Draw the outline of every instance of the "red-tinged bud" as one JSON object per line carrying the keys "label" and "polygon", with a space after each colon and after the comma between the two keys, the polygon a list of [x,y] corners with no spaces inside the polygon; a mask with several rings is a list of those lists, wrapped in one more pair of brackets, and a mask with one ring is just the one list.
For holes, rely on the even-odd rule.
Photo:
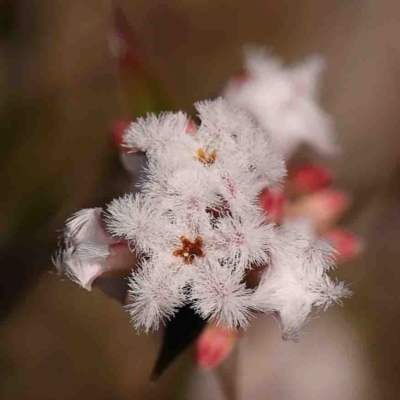
{"label": "red-tinged bud", "polygon": [[118,121],[113,124],[112,129],[113,144],[122,152],[128,152],[129,150],[128,148],[124,146],[123,141],[123,135],[125,131],[129,126],[129,122],[123,121]]}
{"label": "red-tinged bud", "polygon": [[325,230],[334,224],[338,218],[340,218],[348,208],[350,204],[350,196],[342,191],[330,189],[325,189],[309,195],[290,205],[286,209],[287,217],[291,218],[304,216],[312,219],[315,223],[319,230]]}
{"label": "red-tinged bud", "polygon": [[317,202],[322,207],[320,208],[325,208],[327,212],[332,214],[335,216],[339,216],[343,214],[348,208],[350,203],[350,199],[347,194],[341,191],[335,190],[325,190],[318,193],[315,198]]}
{"label": "red-tinged bud", "polygon": [[276,222],[280,221],[283,215],[284,211],[284,207],[286,202],[286,198],[282,190],[278,189],[266,189],[261,192],[261,194],[259,199],[259,203],[261,207],[272,220]]}
{"label": "red-tinged bud", "polygon": [[140,47],[134,31],[130,25],[124,13],[119,7],[115,6],[114,9],[114,21],[112,34],[110,43],[112,54],[118,59],[121,66],[128,68],[134,73],[139,74],[142,63],[142,56],[139,47]]}
{"label": "red-tinged bud", "polygon": [[197,132],[197,126],[194,122],[194,121],[190,119],[187,124],[186,128],[186,132],[188,135],[192,135],[192,136],[196,134]]}
{"label": "red-tinged bud", "polygon": [[363,241],[351,232],[345,229],[341,228],[337,228],[328,232],[324,237],[330,241],[337,252],[336,258],[338,262],[344,262],[356,258],[361,255],[364,249]]}
{"label": "red-tinged bud", "polygon": [[333,175],[331,170],[324,166],[318,164],[310,163],[306,163],[296,167],[290,172],[289,176],[290,186],[296,194],[306,194],[310,193],[326,188],[332,184],[333,179]]}
{"label": "red-tinged bud", "polygon": [[127,241],[122,239],[116,239],[118,240],[114,242],[109,245],[110,249],[116,249],[125,248],[129,248],[129,245]]}
{"label": "red-tinged bud", "polygon": [[231,77],[231,82],[235,85],[239,87],[244,83],[249,80],[249,75],[247,72],[243,71],[242,71],[235,74]]}
{"label": "red-tinged bud", "polygon": [[209,369],[214,368],[221,364],[229,355],[233,349],[238,337],[238,332],[234,331],[229,331],[221,327],[219,327],[214,324],[209,324],[197,341],[195,347],[195,360],[198,367],[202,369]]}

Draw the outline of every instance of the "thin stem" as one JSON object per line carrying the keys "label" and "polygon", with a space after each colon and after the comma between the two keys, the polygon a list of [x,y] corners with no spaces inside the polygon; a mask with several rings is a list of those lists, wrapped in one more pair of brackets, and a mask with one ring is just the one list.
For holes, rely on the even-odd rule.
{"label": "thin stem", "polygon": [[224,396],[227,400],[238,400],[239,398],[237,382],[239,359],[239,345],[237,344],[233,350],[230,356],[218,367],[216,372],[222,392]]}

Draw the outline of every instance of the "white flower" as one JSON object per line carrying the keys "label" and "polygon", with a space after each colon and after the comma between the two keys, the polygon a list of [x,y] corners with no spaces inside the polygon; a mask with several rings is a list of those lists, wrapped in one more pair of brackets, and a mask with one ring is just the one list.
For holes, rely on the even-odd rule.
{"label": "white flower", "polygon": [[[278,313],[283,332],[284,339],[297,341],[302,327],[308,319],[313,306],[325,309],[335,302],[339,302],[340,298],[349,296],[350,292],[341,282],[336,284],[325,274],[333,265],[333,258],[334,250],[324,240],[317,240],[311,243],[299,236],[295,232],[283,231],[281,237],[277,237],[275,243],[276,249],[271,251],[271,263],[252,299],[254,308],[264,313],[276,312]],[[285,248],[290,251],[283,252],[281,248]]]}
{"label": "white flower", "polygon": [[110,256],[109,245],[116,242],[107,233],[102,226],[101,215],[102,210],[98,208],[92,209],[84,209],[75,214],[67,221],[64,236],[64,249],[60,249],[58,253],[53,260],[60,274],[65,274],[82,287],[90,291],[93,281],[107,269],[107,258]]}
{"label": "white flower", "polygon": [[287,159],[296,151],[300,144],[305,143],[323,154],[332,154],[338,149],[335,142],[333,124],[331,118],[319,105],[319,86],[320,76],[324,66],[323,61],[317,57],[311,57],[300,64],[290,67],[283,65],[279,59],[273,57],[262,49],[249,49],[245,55],[245,80],[238,82],[233,79],[229,82],[224,91],[224,96],[230,103],[242,108],[255,118],[264,130],[281,149]]}

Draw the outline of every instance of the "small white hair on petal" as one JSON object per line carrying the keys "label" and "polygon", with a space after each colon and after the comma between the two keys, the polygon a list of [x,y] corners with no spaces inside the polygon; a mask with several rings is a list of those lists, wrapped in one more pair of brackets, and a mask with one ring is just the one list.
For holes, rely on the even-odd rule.
{"label": "small white hair on petal", "polygon": [[252,264],[255,266],[265,265],[269,260],[269,244],[274,234],[273,225],[265,222],[261,214],[253,212],[236,216],[227,216],[218,220],[216,230],[216,244],[219,248],[221,256],[229,260],[242,268],[250,268]]}
{"label": "small white hair on petal", "polygon": [[168,189],[168,181],[177,173],[181,172],[186,169],[197,170],[197,174],[201,173],[205,174],[206,172],[200,163],[195,160],[195,155],[191,148],[186,154],[182,149],[182,155],[179,157],[176,152],[175,147],[174,150],[167,150],[163,154],[157,157],[153,157],[149,159],[144,169],[143,179],[140,180],[139,187],[145,196],[152,199],[164,197],[167,193]]}
{"label": "small white hair on petal", "polygon": [[287,259],[296,258],[303,256],[305,250],[308,246],[310,242],[307,238],[302,235],[302,233],[295,229],[290,229],[290,227],[285,225],[275,227],[274,234],[271,238],[269,251],[272,256],[281,257],[286,257]]}
{"label": "small white hair on petal", "polygon": [[107,207],[105,221],[106,219],[107,228],[112,235],[126,239],[131,243],[140,251],[149,251],[153,248],[158,246],[162,241],[162,223],[163,219],[156,209],[156,205],[146,199],[139,193],[137,194],[127,194],[120,198],[113,200]]}
{"label": "small white hair on petal", "polygon": [[312,288],[318,293],[318,298],[316,302],[315,301],[315,306],[321,308],[324,312],[329,307],[335,304],[342,305],[342,299],[351,297],[353,293],[344,282],[334,281],[325,274],[324,279],[320,280],[319,284]]}
{"label": "small white hair on petal", "polygon": [[215,178],[218,184],[218,189],[222,196],[227,202],[231,211],[239,214],[244,211],[247,211],[254,208],[257,203],[259,192],[258,186],[251,173],[240,168],[235,162],[236,161],[232,159],[231,168],[227,168],[227,164],[218,164],[216,167],[216,171]]}
{"label": "small white hair on petal", "polygon": [[316,239],[311,241],[308,247],[305,249],[306,265],[314,266],[314,268],[322,269],[318,272],[322,273],[328,271],[332,269],[336,266],[335,259],[337,252],[333,247],[327,240],[321,239]]}
{"label": "small white hair on petal", "polygon": [[165,158],[161,158],[160,160],[150,159],[148,161],[144,168],[144,177],[140,179],[139,184],[140,192],[145,196],[152,199],[159,198],[165,194],[167,190],[167,181],[170,176],[178,169],[179,169],[179,165],[175,165],[174,160],[171,161]]}
{"label": "small white hair on petal", "polygon": [[158,330],[159,326],[174,315],[180,307],[184,305],[186,301],[185,286],[187,280],[185,272],[180,268],[169,265],[157,264],[151,261],[144,261],[141,266],[137,271],[133,272],[129,279],[129,299],[130,303],[127,306],[132,320],[136,328],[147,333],[150,329]]}
{"label": "small white hair on petal", "polygon": [[246,134],[251,134],[255,126],[254,122],[248,114],[241,109],[229,103],[221,97],[216,99],[203,101],[195,103],[195,107],[198,112],[198,115],[201,121],[201,124],[198,130],[197,136],[208,142],[214,140],[218,145],[221,141],[225,141],[229,138],[235,139],[239,136],[246,136]]}
{"label": "small white hair on petal", "polygon": [[73,247],[69,247],[65,248],[59,247],[55,253],[51,258],[52,264],[56,267],[57,271],[60,276],[64,274],[65,272],[65,260],[71,257],[73,251]]}
{"label": "small white hair on petal", "polygon": [[276,187],[281,185],[286,175],[286,164],[279,148],[269,139],[267,135],[257,127],[254,134],[243,140],[238,144],[242,148],[246,148],[248,152],[248,164],[251,168],[261,190],[267,187]]}
{"label": "small white hair on petal", "polygon": [[72,241],[73,243],[88,242],[109,243],[111,239],[102,226],[101,218],[102,208],[92,208],[90,209],[82,209],[67,220],[64,235],[66,242]]}
{"label": "small white hair on petal", "polygon": [[146,118],[140,118],[131,124],[124,133],[123,138],[124,144],[134,152],[139,151],[144,151],[151,155],[158,154],[162,152],[167,144],[182,139],[186,133],[186,129],[188,121],[187,115],[182,112],[170,113],[172,112],[165,112],[157,116],[153,114],[148,114]]}
{"label": "small white hair on petal", "polygon": [[220,144],[218,151],[218,160],[222,159],[222,165],[231,168],[234,160],[237,166],[244,172],[251,170],[253,174],[262,178],[264,186],[276,186],[282,181],[286,174],[286,166],[281,152],[268,136],[255,122],[247,113],[222,99],[218,99],[214,102],[208,102],[201,105],[200,110],[206,109],[207,112],[212,113],[212,107],[217,104],[220,114],[224,115],[223,119],[224,123],[217,124],[216,122],[211,124],[208,121],[200,126],[199,134],[204,129],[213,133],[217,130],[224,131],[225,135],[221,135]]}
{"label": "small white hair on petal", "polygon": [[133,241],[136,236],[136,230],[135,228],[143,217],[142,213],[143,197],[139,194],[125,194],[124,196],[114,200],[107,206],[106,217],[107,228],[113,235],[125,238]]}
{"label": "small white hair on petal", "polygon": [[110,253],[108,245],[100,245],[96,243],[90,242],[85,242],[78,245],[75,250],[76,256],[78,258],[83,262],[92,263],[100,263],[106,260]]}
{"label": "small white hair on petal", "polygon": [[229,329],[243,328],[247,328],[252,314],[251,305],[251,300],[252,290],[246,288],[245,283],[242,282],[243,277],[243,273],[235,269],[233,265],[222,265],[217,261],[208,259],[203,261],[200,267],[194,270],[192,276],[190,298],[193,303],[192,307],[202,318],[215,321],[218,325],[222,325]]}
{"label": "small white hair on petal", "polygon": [[[205,170],[185,169],[177,172],[167,180],[167,189],[166,196],[159,202],[162,206],[172,210],[177,213],[196,213],[199,217],[205,214],[206,208],[220,204],[221,200],[217,192],[215,182]],[[196,217],[194,214],[192,217]]]}

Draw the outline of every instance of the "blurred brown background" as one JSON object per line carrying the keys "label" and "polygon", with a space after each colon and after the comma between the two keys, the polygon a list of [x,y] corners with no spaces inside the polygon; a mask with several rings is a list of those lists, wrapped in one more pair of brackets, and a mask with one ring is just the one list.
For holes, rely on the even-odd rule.
{"label": "blurred brown background", "polygon": [[[66,217],[82,207],[102,205],[123,190],[125,177],[109,138],[109,130],[113,120],[128,116],[121,97],[116,65],[108,48],[113,4],[110,0],[63,1],[59,0],[2,0],[1,7],[0,67],[2,140],[0,145],[2,190],[0,213],[0,234],[3,305],[0,340],[1,397],[8,400],[31,399],[102,399],[193,398],[186,391],[188,354],[171,368],[158,385],[148,386],[147,381],[159,344],[158,336],[136,336],[123,309],[96,291],[88,293],[69,282],[59,280],[50,263],[50,257],[56,245],[57,233]],[[339,276],[354,283],[355,295],[338,314],[352,326],[354,345],[361,348],[363,367],[367,367],[369,375],[353,384],[360,390],[349,399],[397,399],[400,395],[400,269],[400,114],[397,107],[400,102],[400,3],[395,0],[282,1],[274,0],[147,0],[120,0],[119,4],[136,32],[147,70],[167,92],[175,106],[190,112],[193,101],[216,96],[226,79],[241,67],[241,47],[248,43],[267,45],[291,63],[315,51],[326,58],[328,67],[324,83],[324,105],[334,117],[344,150],[342,157],[333,163],[339,185],[353,193],[354,207],[342,222],[367,240],[367,251],[364,258],[342,266]],[[300,390],[291,399],[305,399]],[[335,324],[335,336],[340,334],[342,326]],[[354,357],[349,347],[348,357]]]}

